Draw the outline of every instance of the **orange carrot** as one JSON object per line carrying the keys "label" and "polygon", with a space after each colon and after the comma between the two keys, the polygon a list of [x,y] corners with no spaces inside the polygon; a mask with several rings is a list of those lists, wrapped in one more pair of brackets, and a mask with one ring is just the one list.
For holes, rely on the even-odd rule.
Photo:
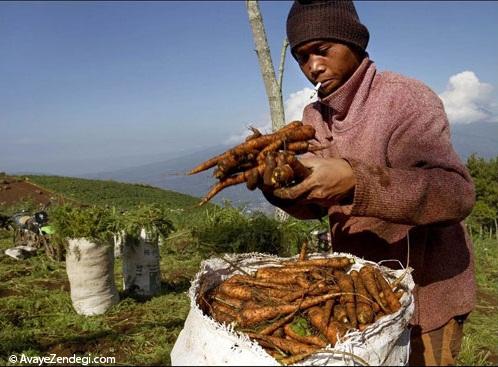
{"label": "orange carrot", "polygon": [[270,336],[255,334],[257,333],[246,333],[251,338],[258,340],[260,344],[275,348],[279,348],[283,351],[293,354],[308,353],[312,353],[318,349],[306,344],[291,340]]}
{"label": "orange carrot", "polygon": [[344,335],[347,329],[337,323],[333,321],[329,323],[325,329],[323,329],[323,325],[325,325],[323,312],[320,307],[313,307],[308,310],[308,316],[311,324],[321,332],[333,346],[336,344],[338,337]]}
{"label": "orange carrot", "polygon": [[320,296],[312,297],[305,299],[298,304],[294,303],[275,306],[268,306],[249,308],[245,308],[241,310],[237,317],[237,320],[240,326],[251,326],[259,323],[263,321],[271,319],[281,315],[291,313],[297,310],[301,310],[309,308],[326,301],[337,296],[337,294],[333,293],[331,294],[327,294]]}
{"label": "orange carrot", "polygon": [[334,319],[344,324],[349,322],[347,315],[346,309],[345,309],[344,305],[338,304],[336,305],[335,305],[333,309]]}
{"label": "orange carrot", "polygon": [[390,286],[378,269],[375,269],[375,276],[377,281],[380,286],[386,302],[390,309],[393,313],[397,311],[398,311],[401,306],[401,305],[398,299],[392,290]]}
{"label": "orange carrot", "polygon": [[372,266],[366,265],[361,268],[359,273],[365,287],[368,292],[382,309],[385,313],[389,313],[385,305],[382,301],[377,287],[377,283],[375,277],[375,271]]}
{"label": "orange carrot", "polygon": [[360,324],[368,324],[372,322],[374,315],[371,305],[373,302],[370,297],[370,296],[365,288],[360,276],[357,271],[353,270],[350,274],[353,280],[355,291],[357,293],[356,300],[356,308],[357,318]]}
{"label": "orange carrot", "polygon": [[318,336],[312,335],[304,336],[300,335],[292,328],[292,324],[288,324],[284,326],[284,328],[285,334],[299,342],[320,347],[325,347],[327,343],[321,338]]}
{"label": "orange carrot", "polygon": [[262,134],[258,129],[251,126],[248,128],[252,131],[252,135],[246,137],[245,141],[248,141],[259,137],[263,135]]}

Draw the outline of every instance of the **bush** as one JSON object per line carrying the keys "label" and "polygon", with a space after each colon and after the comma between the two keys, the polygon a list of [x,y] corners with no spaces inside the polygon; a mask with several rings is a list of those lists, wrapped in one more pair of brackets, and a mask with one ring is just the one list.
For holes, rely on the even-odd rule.
{"label": "bush", "polygon": [[167,218],[166,209],[157,205],[140,205],[137,207],[126,211],[119,216],[118,223],[118,230],[123,232],[127,239],[135,243],[138,241],[142,228],[146,231],[148,237],[151,241],[156,242],[160,239],[165,239],[174,229],[173,223]]}
{"label": "bush", "polygon": [[256,212],[249,215],[243,214],[241,210],[231,207],[214,207],[205,212],[204,221],[200,221],[192,230],[193,235],[198,238],[204,252],[218,253],[223,252],[241,253],[248,252],[260,252],[286,256],[295,255],[305,239],[309,239],[309,234],[313,227],[310,221],[301,221],[290,219],[284,222],[280,222],[260,212]]}
{"label": "bush", "polygon": [[118,214],[115,208],[101,207],[97,206],[77,207],[65,204],[51,208],[49,212],[50,223],[55,232],[53,236],[58,242],[64,242],[69,238],[85,238],[89,240],[96,240],[100,242],[110,242],[118,229]]}

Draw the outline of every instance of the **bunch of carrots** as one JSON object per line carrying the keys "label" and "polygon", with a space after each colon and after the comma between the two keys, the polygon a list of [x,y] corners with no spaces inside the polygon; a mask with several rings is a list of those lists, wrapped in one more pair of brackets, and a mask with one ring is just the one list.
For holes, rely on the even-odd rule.
{"label": "bunch of carrots", "polygon": [[253,190],[260,185],[276,188],[285,187],[301,181],[310,174],[310,170],[300,163],[296,155],[319,150],[325,147],[313,145],[308,141],[315,137],[315,130],[312,126],[304,125],[299,121],[293,121],[272,134],[263,134],[255,128],[251,128],[253,132],[244,142],[225,152],[202,163],[190,171],[188,175],[195,174],[217,166],[212,175],[219,180],[210,190],[198,205],[203,205],[223,189],[227,187],[245,182],[249,190]]}
{"label": "bunch of carrots", "polygon": [[284,365],[296,363],[328,345],[333,345],[350,329],[357,329],[361,331],[384,316],[398,311],[401,305],[399,300],[403,293],[403,289],[395,290],[397,286],[388,282],[377,267],[365,265],[358,271],[349,269],[354,262],[353,258],[341,257],[306,259],[304,250],[297,260],[282,262],[280,266],[261,267],[253,274],[236,274],[209,291],[200,293],[198,303],[205,312],[219,322],[234,325],[235,329],[245,333],[252,339],[257,341],[267,352]]}

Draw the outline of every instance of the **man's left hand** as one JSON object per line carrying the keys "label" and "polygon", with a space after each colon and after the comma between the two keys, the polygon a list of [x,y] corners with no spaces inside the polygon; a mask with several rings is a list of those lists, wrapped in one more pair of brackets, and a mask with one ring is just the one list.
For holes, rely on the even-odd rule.
{"label": "man's left hand", "polygon": [[350,165],[346,160],[337,158],[326,158],[312,157],[310,158],[303,158],[299,161],[307,167],[311,169],[312,173],[300,183],[294,186],[275,190],[273,194],[282,199],[291,199],[303,198],[322,206],[327,207],[347,198],[352,197],[356,183],[356,179]]}

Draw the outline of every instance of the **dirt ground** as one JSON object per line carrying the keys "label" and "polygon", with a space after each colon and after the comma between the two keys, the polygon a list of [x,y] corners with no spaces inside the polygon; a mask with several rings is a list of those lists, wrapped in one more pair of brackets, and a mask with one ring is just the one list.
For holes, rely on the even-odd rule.
{"label": "dirt ground", "polygon": [[0,206],[8,206],[23,201],[27,201],[44,206],[48,204],[51,200],[55,200],[55,194],[32,183],[28,180],[20,177],[15,177],[3,175],[0,175]]}

